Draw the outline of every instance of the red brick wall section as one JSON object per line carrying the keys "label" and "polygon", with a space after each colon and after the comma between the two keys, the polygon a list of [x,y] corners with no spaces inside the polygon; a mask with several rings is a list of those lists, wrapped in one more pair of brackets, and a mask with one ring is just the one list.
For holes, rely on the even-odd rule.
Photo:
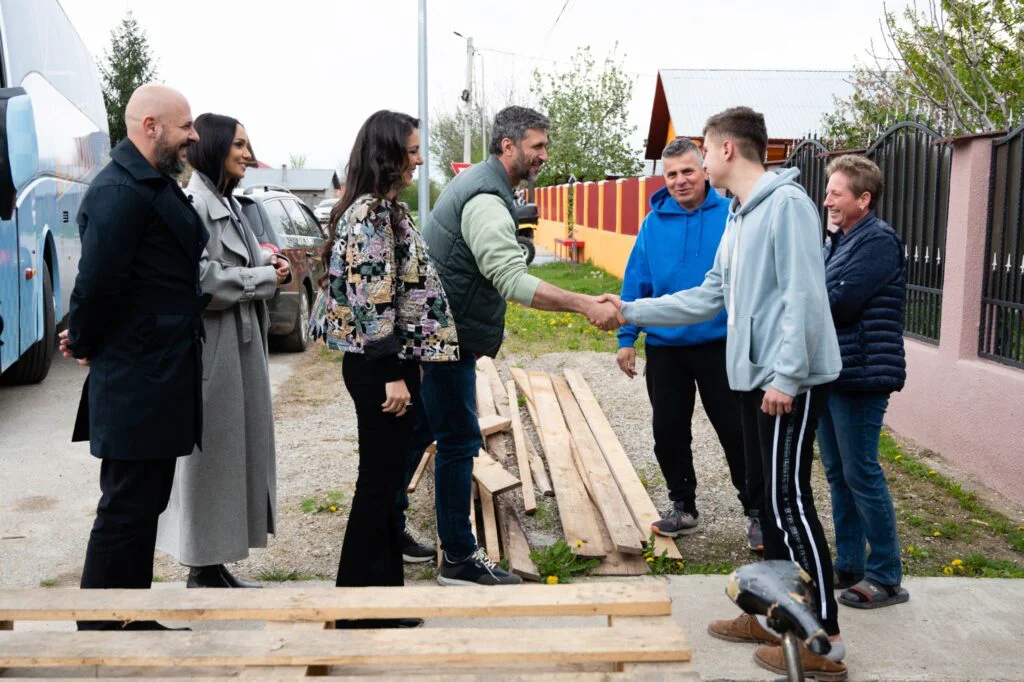
{"label": "red brick wall section", "polygon": [[588,208],[587,223],[587,227],[598,228],[598,216],[599,212],[598,201],[599,196],[597,183],[591,183],[586,186]]}
{"label": "red brick wall section", "polygon": [[622,190],[622,201],[619,209],[622,213],[622,220],[621,224],[622,234],[627,235],[637,235],[639,228],[638,220],[639,180],[635,177],[631,177],[621,182]]}
{"label": "red brick wall section", "polygon": [[617,186],[615,181],[605,181],[601,183],[604,185],[604,208],[602,229],[606,231],[615,232],[616,228],[617,192]]}
{"label": "red brick wall section", "polygon": [[665,186],[665,181],[663,176],[660,175],[656,176],[647,176],[645,184],[645,197],[643,197],[644,205],[644,215],[646,216],[650,211],[650,197],[658,190]]}

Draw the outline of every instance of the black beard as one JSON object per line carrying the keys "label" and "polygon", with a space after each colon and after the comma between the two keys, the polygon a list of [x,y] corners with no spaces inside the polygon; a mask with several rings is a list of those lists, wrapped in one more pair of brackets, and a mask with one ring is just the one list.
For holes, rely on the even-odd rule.
{"label": "black beard", "polygon": [[172,146],[168,145],[162,140],[158,140],[156,146],[156,170],[164,174],[172,176],[178,176],[184,171],[185,165],[178,154],[178,149]]}

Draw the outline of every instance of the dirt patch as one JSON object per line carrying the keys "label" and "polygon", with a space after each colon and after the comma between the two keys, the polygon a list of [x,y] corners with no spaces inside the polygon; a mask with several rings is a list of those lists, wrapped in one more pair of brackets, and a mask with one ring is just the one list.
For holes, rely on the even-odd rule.
{"label": "dirt patch", "polygon": [[45,496],[31,496],[16,500],[14,504],[14,510],[18,512],[34,513],[35,512],[44,512],[55,508],[59,502],[57,498]]}

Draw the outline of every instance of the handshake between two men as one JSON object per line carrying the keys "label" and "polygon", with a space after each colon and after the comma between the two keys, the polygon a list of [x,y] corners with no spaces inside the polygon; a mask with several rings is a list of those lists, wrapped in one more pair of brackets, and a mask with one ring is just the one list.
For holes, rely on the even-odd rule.
{"label": "handshake between two men", "polygon": [[596,297],[587,296],[588,301],[584,305],[581,311],[587,318],[591,324],[603,330],[610,331],[617,329],[627,323],[621,312],[622,301],[618,295],[607,293]]}

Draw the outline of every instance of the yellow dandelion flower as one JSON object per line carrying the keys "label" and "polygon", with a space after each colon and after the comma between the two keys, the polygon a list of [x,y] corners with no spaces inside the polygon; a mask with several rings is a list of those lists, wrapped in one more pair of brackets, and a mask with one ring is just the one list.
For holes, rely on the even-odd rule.
{"label": "yellow dandelion flower", "polygon": [[931,469],[928,471],[928,475],[931,476],[936,475],[937,473],[937,471],[933,469]]}
{"label": "yellow dandelion flower", "polygon": [[653,563],[654,560],[653,557],[648,556],[647,558],[646,556],[646,562],[651,563]]}
{"label": "yellow dandelion flower", "polygon": [[933,532],[933,537],[941,537],[941,532],[937,530]]}
{"label": "yellow dandelion flower", "polygon": [[913,546],[908,546],[907,549],[908,552],[913,552],[915,551],[915,547]]}
{"label": "yellow dandelion flower", "polygon": [[576,542],[575,540],[575,545],[577,548],[582,547],[583,543],[581,540],[577,540]]}
{"label": "yellow dandelion flower", "polygon": [[338,511],[337,510],[337,508],[335,505],[331,505],[329,508],[329,511],[334,512]]}
{"label": "yellow dandelion flower", "polygon": [[945,575],[953,575],[953,571],[952,567],[948,566],[947,566],[943,568],[943,571]]}
{"label": "yellow dandelion flower", "polygon": [[897,454],[896,456],[895,454],[894,460],[898,461],[898,460],[902,459],[902,455],[901,454]]}
{"label": "yellow dandelion flower", "polygon": [[682,569],[684,568],[684,564],[682,561],[678,561],[677,560],[676,565],[678,569]]}
{"label": "yellow dandelion flower", "polygon": [[559,581],[557,576],[553,575],[551,575],[547,576],[545,583],[549,585],[553,585],[558,584]]}
{"label": "yellow dandelion flower", "polygon": [[955,567],[959,567],[963,565],[963,561],[960,559],[954,559],[951,563],[951,565]]}

